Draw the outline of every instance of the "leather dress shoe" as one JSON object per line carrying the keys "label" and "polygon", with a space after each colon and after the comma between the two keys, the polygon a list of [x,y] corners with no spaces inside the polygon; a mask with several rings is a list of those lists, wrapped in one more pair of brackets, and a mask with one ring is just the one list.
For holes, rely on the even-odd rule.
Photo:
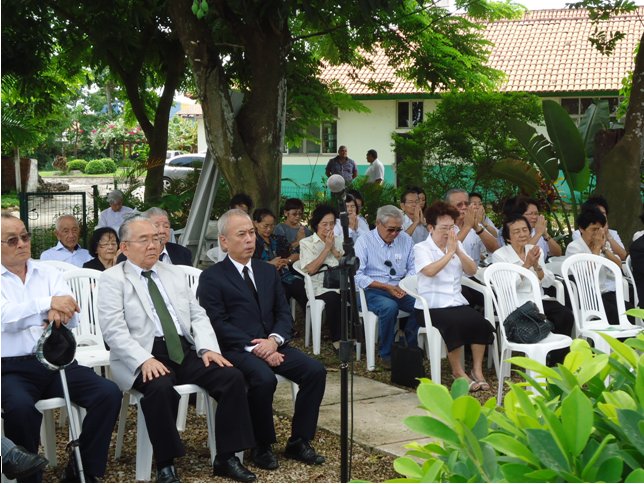
{"label": "leather dress shoe", "polygon": [[298,460],[307,464],[319,465],[325,462],[325,458],[321,455],[317,454],[315,450],[311,446],[309,442],[303,439],[297,439],[293,440],[289,439],[284,452],[286,457],[293,459]]}
{"label": "leather dress shoe", "polygon": [[169,465],[157,470],[157,481],[155,482],[164,483],[181,482],[176,472],[174,465]]}
{"label": "leather dress shoe", "polygon": [[47,459],[37,454],[29,452],[21,446],[14,446],[7,454],[2,456],[2,472],[8,479],[16,479],[26,477],[36,473],[45,468],[48,463]]}
{"label": "leather dress shoe", "polygon": [[[70,458],[61,478],[60,482],[73,483],[79,483],[81,482],[77,464],[76,462],[76,458],[73,456]],[[89,474],[84,470],[83,474],[84,478],[84,482],[89,483],[94,483],[99,481],[96,477]]]}
{"label": "leather dress shoe", "polygon": [[252,460],[255,465],[260,468],[268,470],[273,470],[277,469],[279,465],[278,460],[276,456],[273,452],[270,446],[259,446],[252,450],[251,455]]}
{"label": "leather dress shoe", "polygon": [[233,456],[226,460],[220,460],[218,455],[213,462],[213,474],[217,476],[230,478],[236,481],[248,483],[256,481],[256,475],[243,466],[243,465],[237,457],[233,455]]}

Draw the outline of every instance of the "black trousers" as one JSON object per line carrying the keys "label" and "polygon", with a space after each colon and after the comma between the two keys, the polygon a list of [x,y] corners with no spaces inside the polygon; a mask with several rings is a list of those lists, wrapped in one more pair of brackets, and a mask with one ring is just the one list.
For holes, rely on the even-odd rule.
{"label": "black trousers", "polygon": [[[619,325],[619,316],[616,298],[616,292],[612,291],[610,292],[606,292],[601,295],[609,325]],[[627,310],[633,308],[633,304],[629,301],[625,301],[625,309]],[[635,324],[634,318],[630,316],[627,316],[628,320],[633,324]]]}
{"label": "black trousers", "polygon": [[282,375],[298,384],[299,388],[292,423],[291,437],[312,440],[315,435],[319,413],[319,408],[324,394],[326,379],[326,368],[318,361],[309,357],[297,349],[285,345],[278,350],[285,356],[282,364],[277,367],[271,367],[262,359],[247,351],[224,351],[224,356],[237,368],[243,372],[248,386],[248,403],[251,412],[253,427],[258,445],[268,445],[277,441],[274,427],[272,402],[277,383],[275,374]]}
{"label": "black trousers", "polygon": [[323,300],[325,303],[325,319],[330,332],[332,341],[339,341],[341,338],[341,297],[339,293],[332,291],[328,291],[316,296],[316,299]]}
{"label": "black trousers", "polygon": [[[2,358],[2,404],[5,435],[19,445],[31,452],[38,452],[39,439],[42,415],[34,406],[38,400],[64,396],[59,372],[47,369],[33,356],[13,358]],[[87,474],[100,477],[104,475],[111,436],[119,411],[122,394],[116,384],[99,376],[91,369],[73,362],[65,370],[71,401],[88,410],[83,422],[79,443],[84,470]],[[42,480],[42,474],[38,473],[24,478],[21,482],[38,482]]]}
{"label": "black trousers", "polygon": [[290,284],[282,283],[287,301],[291,298],[294,298],[303,311],[306,311],[307,298],[303,279],[295,278]]}
{"label": "black trousers", "polygon": [[[553,333],[571,336],[574,325],[574,316],[571,309],[561,304],[557,301],[551,300],[542,300],[545,316],[554,324]],[[565,356],[569,353],[569,348],[562,348],[549,352],[547,361],[551,367],[559,363],[563,363]]]}
{"label": "black trousers", "polygon": [[185,451],[176,427],[176,420],[180,396],[172,386],[180,384],[195,384],[204,388],[218,403],[215,420],[217,451],[221,454],[234,453],[254,446],[254,442],[243,374],[237,368],[221,367],[211,362],[207,368],[203,361],[191,347],[188,342],[182,337],[185,358],[180,366],[169,359],[164,338],[155,338],[152,354],[170,370],[168,374],[143,383],[141,373],[136,379],[132,387],[144,395],[140,403],[157,462],[165,462],[184,455]]}

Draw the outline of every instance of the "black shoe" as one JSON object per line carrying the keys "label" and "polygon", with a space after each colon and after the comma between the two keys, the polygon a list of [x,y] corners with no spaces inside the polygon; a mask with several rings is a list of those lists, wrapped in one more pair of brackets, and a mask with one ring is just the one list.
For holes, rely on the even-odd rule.
{"label": "black shoe", "polygon": [[298,460],[307,464],[319,465],[325,462],[325,458],[321,455],[317,454],[308,441],[301,439],[294,439],[296,440],[289,439],[284,452],[286,457],[293,459]]}
{"label": "black shoe", "polygon": [[164,483],[181,482],[176,472],[174,465],[169,465],[157,470],[157,478],[156,482]]}
{"label": "black shoe", "polygon": [[[61,478],[60,482],[71,483],[79,483],[81,482],[79,474],[78,467],[76,462],[76,458],[74,456],[70,457],[70,458]],[[87,483],[92,483],[99,482],[97,478],[84,472],[84,481]]]}
{"label": "black shoe", "polygon": [[222,477],[227,477],[236,481],[248,483],[256,481],[256,475],[243,466],[239,459],[235,456],[231,457],[224,461],[220,460],[218,455],[213,462],[213,474]]}
{"label": "black shoe", "polygon": [[17,479],[29,476],[38,472],[44,469],[48,463],[47,459],[37,454],[29,452],[21,446],[14,446],[7,454],[2,457],[2,472],[8,479]]}
{"label": "black shoe", "polygon": [[252,450],[251,455],[252,460],[255,465],[260,468],[268,470],[273,470],[277,469],[279,465],[277,457],[273,452],[270,446],[259,446]]}
{"label": "black shoe", "polygon": [[389,358],[381,358],[381,362],[380,363],[382,367],[386,370],[391,370],[391,359]]}

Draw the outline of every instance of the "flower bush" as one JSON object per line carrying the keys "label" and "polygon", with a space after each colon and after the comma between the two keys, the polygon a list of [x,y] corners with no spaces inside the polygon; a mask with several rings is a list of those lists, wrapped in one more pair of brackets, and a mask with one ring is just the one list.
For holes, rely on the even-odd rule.
{"label": "flower bush", "polygon": [[450,390],[424,378],[416,391],[422,406],[428,415],[408,417],[405,422],[410,428],[434,440],[426,445],[416,443],[408,445],[407,455],[396,460],[393,468],[404,477],[399,482],[644,482],[644,334],[640,333],[638,337],[622,342],[603,334],[613,350],[609,356],[593,350],[585,340],[575,340],[563,364],[551,369],[525,357],[510,358],[511,363],[536,373],[536,380],[519,371],[527,383],[511,384],[502,409],[498,408],[494,397],[483,404],[468,394],[468,383],[463,379],[457,380]]}

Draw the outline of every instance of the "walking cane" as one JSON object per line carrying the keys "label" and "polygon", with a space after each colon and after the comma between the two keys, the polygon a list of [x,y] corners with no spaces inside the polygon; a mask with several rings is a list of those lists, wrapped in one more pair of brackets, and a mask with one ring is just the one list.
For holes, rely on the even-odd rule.
{"label": "walking cane", "polygon": [[57,326],[52,320],[49,324],[38,341],[36,355],[38,360],[47,368],[54,371],[58,370],[60,374],[61,382],[69,420],[71,438],[71,442],[67,445],[72,447],[76,463],[77,472],[81,483],[85,482],[83,466],[79,446],[79,437],[80,431],[77,426],[78,423],[74,415],[65,372],[65,367],[73,362],[76,350],[76,342],[73,334],[65,325]]}

